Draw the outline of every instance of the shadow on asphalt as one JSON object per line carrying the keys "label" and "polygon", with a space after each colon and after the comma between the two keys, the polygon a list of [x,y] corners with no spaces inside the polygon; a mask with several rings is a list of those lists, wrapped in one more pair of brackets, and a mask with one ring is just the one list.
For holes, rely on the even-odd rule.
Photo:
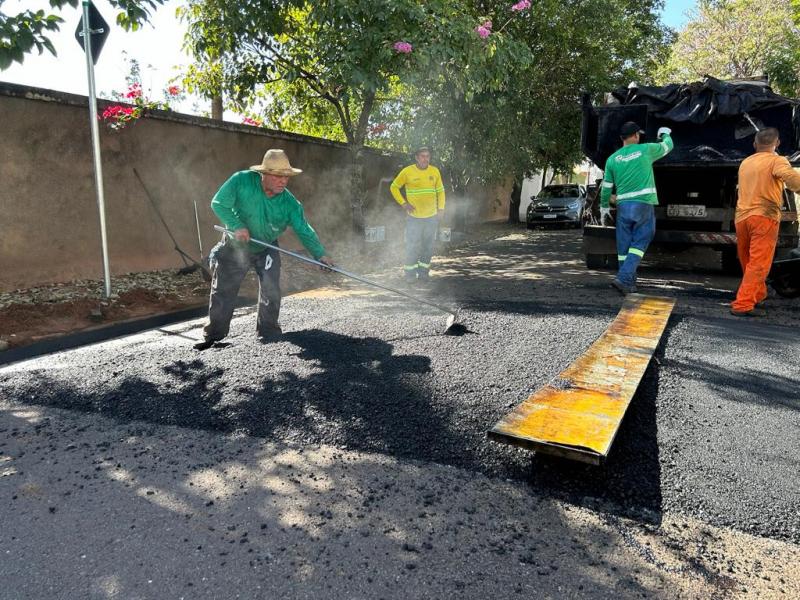
{"label": "shadow on asphalt", "polygon": [[[601,468],[531,454],[485,440],[485,431],[508,409],[506,403],[466,407],[442,401],[424,377],[432,371],[429,356],[393,354],[394,345],[376,337],[355,337],[318,329],[285,333],[284,339],[300,350],[294,355],[306,365],[264,376],[258,383],[239,384],[221,367],[210,367],[202,357],[176,361],[161,368],[162,376],[128,376],[118,381],[97,382],[88,390],[79,382],[57,379],[44,370],[35,372],[23,382],[17,374],[14,397],[28,403],[99,414],[122,422],[141,421],[305,444],[328,444],[353,450],[384,453],[400,458],[435,462],[506,478],[528,481],[536,492],[617,515],[660,522],[662,505],[657,441],[655,400],[658,393],[658,365],[650,365],[624,420],[607,463]],[[506,310],[545,315],[556,313],[555,307],[515,303]],[[597,308],[569,307],[560,314],[581,314]]]}
{"label": "shadow on asphalt", "polygon": [[[48,502],[60,518],[41,518],[41,499],[21,495],[6,525],[7,534],[19,538],[8,564],[21,566],[11,572],[6,590],[37,589],[39,582],[20,578],[19,573],[48,571],[63,586],[89,590],[86,578],[114,575],[114,588],[122,597],[136,597],[153,587],[143,583],[163,571],[166,560],[172,576],[161,581],[160,596],[206,597],[211,589],[228,598],[242,587],[244,597],[295,597],[298,589],[309,597],[450,597],[479,598],[498,597],[563,597],[565,589],[585,590],[589,597],[654,597],[663,586],[663,572],[675,571],[632,535],[632,528],[610,517],[604,526],[565,512],[561,506],[523,494],[499,481],[496,486],[443,469],[421,473],[416,465],[308,451],[254,444],[235,436],[222,439],[167,429],[150,430],[133,421],[123,431],[134,440],[120,440],[120,429],[69,418],[44,418],[40,423],[0,410],[0,431],[13,431],[12,452],[37,465],[25,469],[28,476],[47,482]],[[194,380],[199,360],[174,365],[170,372],[181,381]],[[51,445],[42,458],[41,438],[55,435],[68,436],[68,447]],[[671,555],[681,570],[692,565],[692,554],[677,547]],[[214,581],[213,588],[193,577],[192,568]],[[305,356],[311,361],[320,355],[314,342]],[[268,572],[255,588],[254,570]],[[86,547],[98,554],[87,567]],[[108,544],[108,538],[126,539],[124,544]],[[197,384],[206,388],[218,373]]]}

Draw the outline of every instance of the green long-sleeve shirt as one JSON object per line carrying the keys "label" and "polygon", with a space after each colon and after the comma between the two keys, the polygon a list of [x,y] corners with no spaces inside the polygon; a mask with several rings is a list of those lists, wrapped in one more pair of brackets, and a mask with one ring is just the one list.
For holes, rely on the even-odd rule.
{"label": "green long-sleeve shirt", "polygon": [[[325,255],[325,250],[315,231],[305,219],[303,207],[288,189],[270,198],[262,190],[260,174],[247,170],[235,173],[224,183],[212,199],[211,207],[225,227],[231,230],[247,228],[251,237],[269,243],[274,242],[290,225],[308,251],[317,259]],[[249,248],[251,252],[263,252],[264,248],[251,242]]]}
{"label": "green long-sleeve shirt", "polygon": [[656,205],[658,201],[653,172],[652,163],[668,154],[673,148],[674,144],[669,134],[664,134],[659,143],[633,144],[622,147],[608,158],[605,169],[601,192],[600,207],[608,208],[612,190],[615,186],[617,203],[631,201],[641,202]]}

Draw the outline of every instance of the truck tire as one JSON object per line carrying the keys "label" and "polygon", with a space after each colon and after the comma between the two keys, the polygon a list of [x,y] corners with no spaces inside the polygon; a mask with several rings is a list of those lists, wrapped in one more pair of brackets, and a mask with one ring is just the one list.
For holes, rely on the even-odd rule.
{"label": "truck tire", "polygon": [[792,277],[787,274],[770,282],[773,288],[779,296],[786,298],[795,298],[800,297],[800,278],[796,277]]}
{"label": "truck tire", "polygon": [[726,248],[721,251],[721,265],[723,273],[727,275],[741,277],[742,275],[741,265],[738,259],[736,248]]}
{"label": "truck tire", "polygon": [[586,254],[585,259],[586,267],[589,269],[606,269],[607,260],[606,259],[607,255],[603,254]]}
{"label": "truck tire", "polygon": [[585,257],[586,267],[590,269],[598,269],[617,270],[619,265],[618,259],[616,254],[586,254]]}

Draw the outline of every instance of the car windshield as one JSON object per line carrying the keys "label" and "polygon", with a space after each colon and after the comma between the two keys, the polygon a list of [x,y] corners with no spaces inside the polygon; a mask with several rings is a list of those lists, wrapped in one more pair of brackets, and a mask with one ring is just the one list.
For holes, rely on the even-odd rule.
{"label": "car windshield", "polygon": [[579,189],[575,186],[546,186],[536,198],[542,200],[547,199],[570,198],[576,198],[580,196]]}

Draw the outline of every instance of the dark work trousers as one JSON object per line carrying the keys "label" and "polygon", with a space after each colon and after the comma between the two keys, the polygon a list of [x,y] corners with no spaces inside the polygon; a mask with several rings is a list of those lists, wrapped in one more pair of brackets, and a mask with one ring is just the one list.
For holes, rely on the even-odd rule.
{"label": "dark work trousers", "polygon": [[275,333],[278,328],[278,320],[281,300],[280,281],[280,252],[270,249],[257,253],[251,253],[246,246],[229,241],[218,243],[210,254],[210,263],[214,270],[209,303],[209,323],[204,329],[205,339],[210,340],[221,340],[228,334],[236,300],[242,281],[251,268],[255,269],[259,279],[259,299],[257,317],[257,334],[263,336]]}
{"label": "dark work trousers", "polygon": [[405,259],[404,270],[406,279],[414,281],[418,277],[423,280],[428,278],[431,263],[433,248],[438,226],[438,217],[434,216],[426,218],[417,218],[409,215],[406,220],[405,237]]}

